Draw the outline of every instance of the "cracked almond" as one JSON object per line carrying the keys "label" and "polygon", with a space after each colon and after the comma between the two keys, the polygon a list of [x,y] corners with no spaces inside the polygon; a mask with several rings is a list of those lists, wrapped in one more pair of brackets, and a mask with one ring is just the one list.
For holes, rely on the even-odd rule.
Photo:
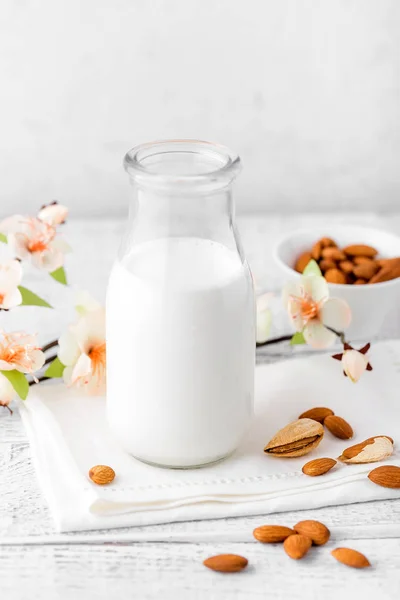
{"label": "cracked almond", "polygon": [[271,455],[287,458],[299,457],[306,454],[318,446],[324,434],[324,429],[322,425],[316,421],[308,418],[302,418],[286,426],[277,433],[264,448],[264,452]]}
{"label": "cracked almond", "polygon": [[349,464],[357,464],[377,462],[383,460],[388,457],[393,453],[393,439],[387,436],[374,436],[360,443],[354,445],[344,450],[341,456],[337,457],[339,461]]}

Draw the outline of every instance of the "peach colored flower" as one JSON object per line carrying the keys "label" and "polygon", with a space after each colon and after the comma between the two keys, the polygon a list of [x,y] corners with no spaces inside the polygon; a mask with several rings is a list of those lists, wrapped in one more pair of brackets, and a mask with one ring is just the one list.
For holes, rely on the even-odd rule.
{"label": "peach colored flower", "polygon": [[283,297],[291,320],[297,332],[302,332],[307,343],[315,348],[325,348],[335,343],[336,335],[329,328],[342,332],[351,322],[351,312],[349,306],[344,300],[336,298],[329,298],[329,289],[324,277],[316,275],[306,275],[293,282],[289,282],[284,288]]}
{"label": "peach colored flower", "polygon": [[7,260],[7,261],[0,263],[0,310],[2,309],[7,310],[19,305],[22,301],[22,297],[18,287],[22,278],[22,268],[21,263],[17,260]]}
{"label": "peach colored flower", "polygon": [[13,387],[7,378],[0,372],[0,406],[5,407],[12,413],[11,409],[8,406],[12,399],[17,395]]}
{"label": "peach colored flower", "polygon": [[38,218],[42,221],[54,227],[64,223],[68,214],[68,209],[66,206],[62,205],[55,201],[51,203],[43,206],[38,213]]}
{"label": "peach colored flower", "polygon": [[70,250],[68,244],[60,237],[56,235],[56,229],[52,226],[44,222],[37,218],[32,218],[15,216],[3,222],[3,229],[0,223],[0,230],[7,235],[9,248],[14,253],[16,257],[23,260],[30,259],[33,265],[49,272],[53,272],[64,264],[64,254]]}
{"label": "peach colored flower", "polygon": [[23,332],[17,332],[7,333],[0,330],[0,371],[16,370],[22,373],[27,373],[32,374],[43,366],[45,359],[44,354],[37,345],[35,335],[30,335]]}
{"label": "peach colored flower", "polygon": [[88,394],[97,395],[105,394],[106,376],[106,351],[105,328],[105,312],[104,307],[84,313],[76,324],[70,326],[67,332],[62,335],[59,340],[59,349],[58,356],[61,362],[66,366],[63,375],[65,383],[70,386],[74,386],[84,389]]}

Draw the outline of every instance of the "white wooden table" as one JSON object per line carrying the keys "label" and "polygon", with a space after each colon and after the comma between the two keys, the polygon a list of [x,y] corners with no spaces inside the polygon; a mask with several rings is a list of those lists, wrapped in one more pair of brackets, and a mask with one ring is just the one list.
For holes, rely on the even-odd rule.
{"label": "white wooden table", "polygon": [[[399,600],[400,593],[400,501],[385,501],[266,516],[173,524],[138,528],[134,531],[161,537],[167,533],[186,536],[186,543],[145,542],[111,546],[114,532],[100,532],[105,544],[93,544],[93,533],[85,534],[84,544],[78,543],[74,533],[56,537],[50,515],[40,491],[31,462],[29,446],[17,411],[12,416],[4,409],[0,414],[0,597],[5,600],[43,600],[129,598],[140,600],[155,599],[244,599],[260,598],[289,599],[342,599],[369,598]],[[278,236],[291,228],[334,221],[373,225],[400,232],[400,215],[377,216],[372,214],[356,215],[260,216],[239,218],[239,225],[247,255],[259,284],[276,293],[271,302],[274,313],[274,334],[288,332],[288,324],[280,306],[279,291],[283,282],[271,261],[271,247]],[[104,298],[106,282],[123,225],[123,221],[107,220],[85,222],[71,220],[65,232],[75,252],[68,259],[67,269],[70,281],[77,288],[87,289],[100,299]],[[0,327],[38,331],[43,343],[57,337],[70,319],[73,292],[33,271],[25,282],[27,286],[49,299],[58,311],[24,308],[0,314]],[[332,541],[317,552],[312,552],[302,561],[291,561],[280,547],[260,545],[251,538],[251,530],[262,523],[293,524],[304,518],[314,518],[326,523],[332,531]],[[238,553],[249,558],[249,567],[242,573],[230,575],[216,574],[202,566],[203,558],[222,552]],[[329,555],[332,547],[348,545],[365,553],[373,565],[370,570],[356,571],[337,564]],[[258,361],[275,361],[295,352],[285,344],[264,349],[258,353]],[[380,337],[400,337],[400,308],[384,325]],[[200,535],[206,535],[205,542],[198,541]]]}

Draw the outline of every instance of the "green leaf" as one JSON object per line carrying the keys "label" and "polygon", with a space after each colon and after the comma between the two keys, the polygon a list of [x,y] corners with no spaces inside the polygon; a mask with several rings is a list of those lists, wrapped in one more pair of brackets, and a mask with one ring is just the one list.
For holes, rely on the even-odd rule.
{"label": "green leaf", "polygon": [[24,374],[16,370],[4,370],[0,371],[9,381],[13,387],[15,391],[22,400],[24,400],[27,398],[29,390],[29,384]]}
{"label": "green leaf", "polygon": [[317,263],[314,259],[311,259],[305,268],[303,272],[303,275],[311,275],[322,276],[322,273]]}
{"label": "green leaf", "polygon": [[64,267],[61,267],[49,274],[58,282],[64,285],[67,285],[67,280],[66,273]]}
{"label": "green leaf", "polygon": [[62,377],[65,366],[59,359],[57,356],[49,365],[47,369],[44,373],[45,378],[46,377],[53,378],[58,378]]}
{"label": "green leaf", "polygon": [[21,293],[22,297],[22,301],[21,305],[31,305],[51,308],[53,307],[43,299],[38,296],[31,291],[26,288],[22,286],[18,286],[18,288]]}
{"label": "green leaf", "polygon": [[0,232],[0,242],[8,244],[7,243],[7,236],[4,234]]}
{"label": "green leaf", "polygon": [[296,332],[292,337],[290,341],[290,344],[293,345],[299,345],[307,343],[302,332]]}

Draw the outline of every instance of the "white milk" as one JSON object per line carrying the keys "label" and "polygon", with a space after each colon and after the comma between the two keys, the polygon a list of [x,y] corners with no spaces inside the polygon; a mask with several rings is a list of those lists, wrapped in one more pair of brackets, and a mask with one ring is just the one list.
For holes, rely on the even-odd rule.
{"label": "white milk", "polygon": [[253,411],[255,343],[255,317],[253,293],[248,269],[242,265],[239,255],[216,242],[198,238],[164,238],[136,246],[131,254],[114,266],[109,283],[107,302],[107,395],[108,417],[112,431],[125,449],[134,456],[147,462],[174,467],[196,466],[215,461],[231,453],[238,445],[248,426]]}

